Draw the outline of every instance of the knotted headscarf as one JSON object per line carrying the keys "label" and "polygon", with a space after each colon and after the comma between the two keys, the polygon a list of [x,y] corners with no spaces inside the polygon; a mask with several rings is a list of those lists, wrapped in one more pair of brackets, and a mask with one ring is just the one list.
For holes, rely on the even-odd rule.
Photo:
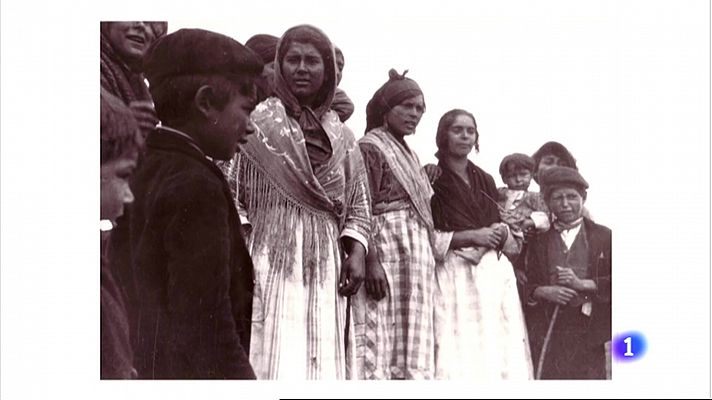
{"label": "knotted headscarf", "polygon": [[366,109],[367,122],[366,133],[383,124],[383,119],[387,112],[397,105],[410,98],[423,94],[419,86],[414,80],[404,77],[408,70],[399,75],[395,69],[390,69],[389,74],[389,80],[378,89],[368,103]]}

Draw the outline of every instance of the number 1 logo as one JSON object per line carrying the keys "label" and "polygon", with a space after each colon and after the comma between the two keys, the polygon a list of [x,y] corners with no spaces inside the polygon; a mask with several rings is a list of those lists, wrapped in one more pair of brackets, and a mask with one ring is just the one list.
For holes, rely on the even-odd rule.
{"label": "number 1 logo", "polygon": [[647,343],[645,337],[639,332],[625,332],[614,336],[612,343],[612,354],[615,359],[619,361],[634,361],[640,359],[645,353],[647,349]]}
{"label": "number 1 logo", "polygon": [[623,355],[627,357],[631,357],[635,355],[634,354],[631,349],[632,347],[632,337],[626,337],[628,338],[624,339],[624,343],[626,344],[626,351]]}

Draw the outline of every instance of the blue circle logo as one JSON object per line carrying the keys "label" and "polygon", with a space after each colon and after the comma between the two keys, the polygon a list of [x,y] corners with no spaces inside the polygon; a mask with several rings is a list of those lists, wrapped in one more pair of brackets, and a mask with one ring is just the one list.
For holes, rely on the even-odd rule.
{"label": "blue circle logo", "polygon": [[639,332],[632,331],[619,334],[614,337],[612,341],[612,354],[616,361],[623,362],[635,361],[641,358],[647,352],[647,343],[645,337]]}

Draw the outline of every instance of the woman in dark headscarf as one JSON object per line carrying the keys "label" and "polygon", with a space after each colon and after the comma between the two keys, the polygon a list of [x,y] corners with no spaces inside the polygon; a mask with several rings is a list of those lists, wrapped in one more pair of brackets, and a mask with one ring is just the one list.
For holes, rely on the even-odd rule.
{"label": "woman in dark headscarf", "polygon": [[262,74],[256,85],[257,86],[258,98],[260,102],[273,94],[274,80],[274,67],[276,54],[276,50],[279,38],[268,34],[256,34],[246,41],[245,46],[255,52],[264,62],[264,66]]}
{"label": "woman in dark headscarf", "polygon": [[507,225],[501,222],[496,201],[498,192],[492,177],[467,159],[472,149],[479,150],[478,140],[479,136],[474,116],[467,111],[455,109],[444,114],[439,123],[436,139],[441,176],[435,181],[432,208],[435,228],[444,231],[475,229],[475,247],[450,251],[436,270],[437,284],[435,313],[436,377],[443,379],[497,380],[502,379],[532,379],[532,368],[525,324],[512,265],[501,253],[516,254],[519,246],[510,233]]}
{"label": "woman in dark headscarf", "polygon": [[377,91],[367,105],[367,133],[359,142],[368,174],[371,193],[373,215],[366,271],[366,285],[352,305],[357,338],[354,350],[358,356],[358,376],[362,379],[432,379],[434,374],[433,301],[435,286],[435,259],[443,257],[448,248],[472,244],[472,231],[443,233],[435,232],[430,207],[432,189],[416,155],[405,142],[405,136],[413,134],[425,110],[423,93],[415,81],[391,69],[388,81]]}
{"label": "woman in dark headscarf", "polygon": [[341,82],[343,70],[345,65],[345,59],[342,51],[337,47],[335,47],[336,62],[337,68],[337,87],[331,108],[337,112],[342,122],[346,122],[350,118],[354,111],[354,104],[344,90],[340,89],[338,86]]}
{"label": "woman in dark headscarf", "polygon": [[142,131],[146,134],[155,127],[158,121],[155,112],[150,94],[141,70],[143,56],[151,44],[158,38],[166,34],[167,28],[167,22],[127,21],[129,22],[101,22],[100,28],[101,36],[100,61],[101,87],[121,100],[132,109]]}
{"label": "woman in dark headscarf", "polygon": [[549,141],[542,145],[532,156],[534,163],[534,170],[533,177],[538,184],[540,175],[544,170],[557,166],[563,166],[577,169],[576,160],[567,148],[560,143],[553,141]]}
{"label": "woman in dark headscarf", "polygon": [[254,291],[250,361],[259,379],[344,379],[352,364],[345,351],[346,298],[357,291],[363,278],[364,260],[370,228],[370,214],[366,173],[354,136],[330,107],[336,86],[336,70],[333,47],[327,36],[314,26],[302,25],[287,30],[277,45],[274,94],[257,106],[251,117],[258,130],[244,145],[235,166],[247,216],[254,227],[247,243],[254,263],[256,281]]}
{"label": "woman in dark headscarf", "polygon": [[[572,153],[561,143],[554,141],[549,141],[542,145],[532,156],[535,163],[533,178],[540,185],[540,177],[544,171],[556,166],[573,168],[578,171],[577,163]],[[583,214],[586,218],[593,220],[588,208],[584,207]],[[551,213],[547,210],[550,221],[552,218]]]}

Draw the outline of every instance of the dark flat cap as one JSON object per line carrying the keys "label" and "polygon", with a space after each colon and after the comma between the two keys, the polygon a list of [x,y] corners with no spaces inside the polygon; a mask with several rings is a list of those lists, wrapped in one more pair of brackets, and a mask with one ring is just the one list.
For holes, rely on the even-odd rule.
{"label": "dark flat cap", "polygon": [[236,75],[246,74],[255,75],[262,73],[263,64],[259,56],[235,40],[227,36],[202,29],[182,29],[157,39],[148,50],[143,62],[144,72],[150,84],[157,85],[167,78],[175,76],[203,74]]}
{"label": "dark flat cap", "polygon": [[519,153],[514,153],[504,157],[500,165],[499,170],[500,174],[503,178],[509,169],[508,165],[512,164],[516,167],[524,168],[530,171],[530,172],[534,172],[535,163],[533,158],[525,154]]}
{"label": "dark flat cap", "polygon": [[576,169],[567,167],[555,166],[543,171],[540,176],[540,182],[545,198],[548,198],[554,188],[561,187],[572,187],[582,194],[589,186],[586,181]]}

